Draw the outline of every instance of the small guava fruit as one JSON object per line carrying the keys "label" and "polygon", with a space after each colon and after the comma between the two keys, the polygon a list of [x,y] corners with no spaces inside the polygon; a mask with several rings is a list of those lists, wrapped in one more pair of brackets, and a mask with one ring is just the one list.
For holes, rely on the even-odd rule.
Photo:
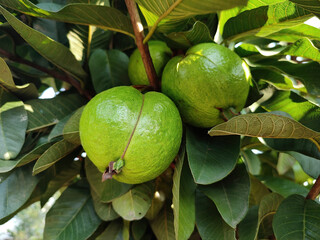
{"label": "small guava fruit", "polygon": [[178,109],[175,105],[168,97],[161,93],[157,92],[150,92],[143,94],[134,88],[126,86],[112,88],[98,94],[86,105],[81,116],[79,129],[81,142],[85,151],[90,159],[101,172],[105,172],[118,181],[132,184],[136,184],[148,181],[157,177],[166,170],[178,152],[180,146],[182,135],[182,123]]}
{"label": "small guava fruit", "polygon": [[[158,77],[160,77],[163,69],[172,56],[172,52],[165,42],[152,40],[148,42],[149,50],[156,72]],[[133,85],[149,85],[149,81],[144,66],[141,55],[138,49],[135,50],[130,57],[129,61],[128,72],[130,80]]]}
{"label": "small guava fruit", "polygon": [[234,52],[223,46],[213,43],[202,43],[192,47],[187,51],[185,56],[177,56],[171,59],[165,67],[162,76],[162,92],[171,98],[176,104],[184,121],[196,127],[211,127],[224,121],[222,114],[223,111],[231,109],[235,112],[239,112],[245,105],[249,90],[251,77],[249,69],[245,62]]}

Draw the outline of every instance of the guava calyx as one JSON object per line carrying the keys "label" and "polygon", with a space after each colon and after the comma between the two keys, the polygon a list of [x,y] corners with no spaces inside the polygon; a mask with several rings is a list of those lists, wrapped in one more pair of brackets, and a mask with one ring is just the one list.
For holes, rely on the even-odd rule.
{"label": "guava calyx", "polygon": [[120,158],[116,161],[111,161],[106,169],[106,170],[102,175],[102,182],[103,182],[109,179],[112,179],[112,176],[120,173],[124,164],[124,160],[121,158]]}

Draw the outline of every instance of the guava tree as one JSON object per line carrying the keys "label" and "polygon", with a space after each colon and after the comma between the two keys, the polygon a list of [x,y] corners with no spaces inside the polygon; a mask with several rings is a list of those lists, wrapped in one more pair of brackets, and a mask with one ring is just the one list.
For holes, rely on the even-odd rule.
{"label": "guava tree", "polygon": [[[38,201],[43,205],[57,192],[61,193],[47,214],[44,231],[44,239],[225,239],[291,239],[320,239],[320,208],[318,196],[320,191],[320,49],[320,29],[304,23],[309,19],[320,15],[320,3],[316,0],[178,0],[174,1],[118,0],[0,0],[0,224],[5,223],[20,211]],[[124,184],[113,179],[101,182],[101,173],[86,155],[79,138],[79,121],[84,107],[96,94],[117,86],[131,85],[128,74],[129,57],[138,46],[150,84],[132,86],[142,92],[161,91],[161,73],[157,75],[148,50],[148,40],[160,40],[168,45],[175,56],[183,56],[190,47],[202,43],[216,43],[235,52],[249,67],[252,77],[245,107],[239,112],[221,112],[226,122],[207,128],[193,127],[184,122],[182,141],[179,152],[168,169],[152,181],[139,184]],[[53,89],[56,94],[53,98],[45,99],[47,89]]]}

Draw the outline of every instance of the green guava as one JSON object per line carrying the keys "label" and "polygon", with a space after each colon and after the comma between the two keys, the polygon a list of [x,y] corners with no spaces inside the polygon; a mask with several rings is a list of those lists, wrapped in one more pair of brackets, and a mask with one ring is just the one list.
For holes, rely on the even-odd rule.
{"label": "green guava", "polygon": [[[148,42],[149,50],[157,75],[160,78],[163,69],[172,56],[172,52],[165,42],[152,40]],[[130,57],[128,69],[128,72],[130,80],[133,85],[149,85],[149,82],[142,59],[141,55],[138,49],[135,50]]]}
{"label": "green guava", "polygon": [[166,170],[178,152],[180,146],[182,135],[182,123],[178,109],[175,105],[168,97],[161,93],[157,92],[149,92],[143,95],[133,87],[125,86],[111,88],[98,94],[86,105],[81,116],[79,129],[81,142],[85,151],[90,159],[101,172],[109,171],[113,178],[121,182],[136,184],[148,181],[157,177]]}
{"label": "green guava", "polygon": [[171,98],[176,104],[184,121],[196,127],[211,127],[224,121],[222,112],[232,108],[236,111],[240,111],[245,105],[249,90],[251,74],[248,67],[237,54],[225,47],[212,43],[202,43],[192,47],[187,51],[185,56],[177,56],[171,59],[166,65],[162,74],[162,92]]}

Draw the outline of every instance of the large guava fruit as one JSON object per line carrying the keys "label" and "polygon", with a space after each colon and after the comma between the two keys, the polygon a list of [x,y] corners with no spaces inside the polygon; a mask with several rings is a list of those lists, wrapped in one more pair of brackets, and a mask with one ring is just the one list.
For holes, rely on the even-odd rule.
{"label": "large guava fruit", "polygon": [[[163,69],[172,56],[172,52],[165,42],[152,40],[148,42],[150,55],[158,77],[160,77]],[[135,50],[130,57],[129,61],[128,72],[130,80],[133,85],[149,85],[149,82],[142,59],[141,55],[138,49]]]}
{"label": "large guava fruit", "polygon": [[204,43],[193,46],[189,49],[184,56],[177,56],[171,59],[166,65],[162,74],[162,92],[171,98],[176,104],[184,121],[194,126],[201,127],[211,127],[224,121],[222,112],[232,108],[236,111],[240,111],[245,105],[249,90],[251,74],[248,67],[237,54],[225,47],[214,43]]}
{"label": "large guava fruit", "polygon": [[[178,152],[180,146],[182,135],[182,122],[178,110],[175,105],[168,97],[161,93],[157,92],[149,92],[143,95],[133,87],[125,86],[120,87],[115,87],[98,94],[87,104],[83,111],[80,121],[80,138],[84,149],[90,159],[101,172],[109,171],[117,181],[133,184],[145,182],[155,178],[163,172],[170,164]],[[107,168],[112,167],[111,171]]]}

